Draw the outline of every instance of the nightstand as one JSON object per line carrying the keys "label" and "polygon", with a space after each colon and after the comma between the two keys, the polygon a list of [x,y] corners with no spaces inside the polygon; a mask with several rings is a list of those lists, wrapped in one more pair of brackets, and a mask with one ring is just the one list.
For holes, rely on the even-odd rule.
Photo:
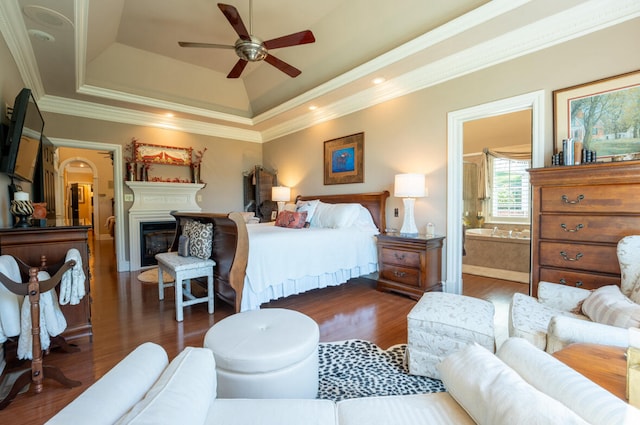
{"label": "nightstand", "polygon": [[383,291],[392,291],[404,294],[419,300],[425,291],[442,291],[441,274],[442,252],[444,236],[428,236],[424,235],[408,236],[397,233],[382,233],[377,236],[377,241],[379,268],[379,274],[377,289]]}

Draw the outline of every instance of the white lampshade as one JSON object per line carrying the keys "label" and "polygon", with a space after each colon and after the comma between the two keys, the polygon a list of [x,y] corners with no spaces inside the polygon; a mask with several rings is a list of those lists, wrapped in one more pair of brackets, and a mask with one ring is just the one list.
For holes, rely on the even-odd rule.
{"label": "white lampshade", "polygon": [[286,202],[290,200],[290,189],[289,187],[281,186],[273,186],[272,189],[272,201],[282,201]]}
{"label": "white lampshade", "polygon": [[290,200],[290,188],[283,186],[272,186],[272,201],[276,201],[278,206],[277,212],[279,213],[284,210],[285,203]]}
{"label": "white lampshade", "polygon": [[409,173],[407,174],[399,174],[395,175],[394,194],[395,197],[408,198],[425,197],[425,174]]}

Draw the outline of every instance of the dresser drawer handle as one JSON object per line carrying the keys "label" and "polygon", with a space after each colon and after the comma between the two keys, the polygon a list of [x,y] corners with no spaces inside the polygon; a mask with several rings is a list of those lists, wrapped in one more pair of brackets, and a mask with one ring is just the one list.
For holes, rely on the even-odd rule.
{"label": "dresser drawer handle", "polygon": [[394,271],[393,273],[395,277],[404,277],[408,274],[405,272]]}
{"label": "dresser drawer handle", "polygon": [[576,200],[570,201],[567,196],[568,195],[562,195],[562,200],[564,203],[571,204],[577,204],[584,200],[584,195],[581,194],[577,196]]}
{"label": "dresser drawer handle", "polygon": [[406,256],[406,254],[402,253],[404,254],[400,254],[396,252],[395,251],[394,256],[397,260],[404,260]]}
{"label": "dresser drawer handle", "polygon": [[[583,282],[581,281],[577,281],[574,286],[577,287],[581,287],[583,286]],[[568,285],[567,281],[563,278],[560,279],[560,284],[564,285]]]}
{"label": "dresser drawer handle", "polygon": [[570,258],[565,251],[561,251],[560,254],[564,260],[569,261],[578,261],[584,255],[581,253],[577,253],[575,257],[576,258]]}
{"label": "dresser drawer handle", "polygon": [[581,229],[585,227],[583,226],[585,225],[581,224],[576,225],[574,229],[568,229],[566,224],[562,223],[561,225],[560,223],[561,228],[566,232],[577,232]]}

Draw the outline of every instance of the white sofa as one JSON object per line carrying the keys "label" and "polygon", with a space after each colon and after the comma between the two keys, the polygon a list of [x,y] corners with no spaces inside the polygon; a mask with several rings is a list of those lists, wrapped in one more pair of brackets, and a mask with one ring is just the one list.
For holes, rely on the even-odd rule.
{"label": "white sofa", "polygon": [[46,424],[201,424],[260,425],[385,424],[492,424],[611,424],[640,423],[640,412],[542,351],[533,349],[530,343],[520,338],[513,338],[505,342],[496,355],[476,344],[471,344],[447,357],[438,367],[448,392],[444,393],[352,399],[336,403],[327,400],[309,399],[216,399],[215,361],[211,351],[204,348],[187,348],[170,363],[163,348],[150,342],[141,345],[54,417]]}

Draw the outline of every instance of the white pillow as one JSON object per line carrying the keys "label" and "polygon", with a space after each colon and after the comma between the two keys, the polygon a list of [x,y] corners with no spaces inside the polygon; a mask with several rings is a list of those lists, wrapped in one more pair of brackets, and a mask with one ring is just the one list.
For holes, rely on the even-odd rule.
{"label": "white pillow", "polygon": [[354,223],[354,226],[364,230],[378,230],[368,209],[361,205],[360,206],[358,215]]}
{"label": "white pillow", "polygon": [[317,207],[320,202],[319,200],[315,200],[305,201],[300,200],[296,202],[296,212],[302,212],[307,211],[306,223],[310,223]]}
{"label": "white pillow", "polygon": [[473,343],[446,358],[437,366],[446,389],[479,425],[525,425],[588,424],[582,418],[561,403],[534,388],[498,358],[480,345]]}
{"label": "white pillow", "polygon": [[343,228],[350,227],[355,223],[360,211],[361,204],[352,203],[330,204],[319,202],[314,213],[313,218],[311,221],[311,227],[328,228]]}
{"label": "white pillow", "polygon": [[611,425],[627,423],[640,423],[640,412],[592,381],[544,351],[535,348],[531,343],[524,339],[514,337],[506,340],[499,349],[496,355],[529,383],[539,390],[547,394],[568,407],[590,423],[596,425]]}
{"label": "white pillow", "polygon": [[640,305],[635,303],[623,294],[618,286],[614,285],[607,285],[599,288],[593,291],[584,301],[582,305],[582,312],[593,321],[599,323],[623,328],[636,327],[640,327]]}
{"label": "white pillow", "polygon": [[172,361],[142,400],[135,405],[130,411],[119,420],[116,424],[154,424],[203,424],[205,420],[210,404],[216,398],[216,379],[215,362],[212,351],[206,348],[187,347]]}
{"label": "white pillow", "polygon": [[286,211],[295,212],[297,211],[297,207],[296,204],[292,203],[286,203],[284,206],[284,210]]}

